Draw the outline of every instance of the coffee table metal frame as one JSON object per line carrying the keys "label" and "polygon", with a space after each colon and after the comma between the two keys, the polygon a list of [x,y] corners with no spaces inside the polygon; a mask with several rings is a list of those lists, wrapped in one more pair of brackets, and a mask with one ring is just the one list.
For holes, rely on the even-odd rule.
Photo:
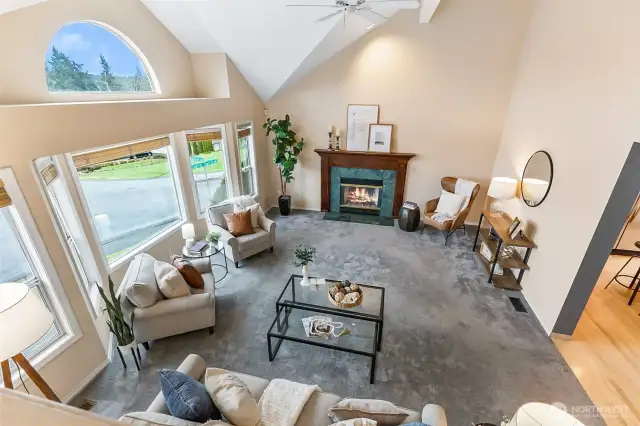
{"label": "coffee table metal frame", "polygon": [[[359,284],[360,287],[373,289],[381,291],[380,308],[378,315],[367,314],[344,308],[322,306],[291,300],[283,300],[289,287],[294,300],[296,291],[295,278],[302,278],[301,275],[292,274],[283,289],[276,303],[276,316],[269,329],[267,335],[268,352],[270,361],[274,360],[283,340],[287,340],[304,344],[321,347],[364,356],[372,358],[370,369],[370,383],[374,384],[377,354],[381,349],[384,312],[385,289],[383,287]],[[273,333],[273,329],[277,326],[278,332],[285,333],[288,327],[288,318],[293,309],[298,309],[318,313],[331,314],[375,323],[375,330],[371,352],[347,348],[334,344],[324,343],[320,340],[316,341],[309,338],[305,339]],[[325,289],[332,283],[337,283],[341,281],[326,279],[327,284],[319,287],[318,291],[325,293]],[[278,340],[274,348],[271,338]],[[280,322],[280,316],[284,311],[284,320]]]}

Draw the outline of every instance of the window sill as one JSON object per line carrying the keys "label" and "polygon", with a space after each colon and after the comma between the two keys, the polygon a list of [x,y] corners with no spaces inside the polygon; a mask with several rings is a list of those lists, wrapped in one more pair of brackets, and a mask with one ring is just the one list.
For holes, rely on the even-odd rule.
{"label": "window sill", "polygon": [[112,273],[131,261],[135,256],[148,250],[152,247],[168,238],[173,233],[180,230],[183,224],[187,223],[187,219],[182,219],[176,223],[151,239],[142,244],[121,258],[117,259],[116,261],[109,265],[109,271]]}

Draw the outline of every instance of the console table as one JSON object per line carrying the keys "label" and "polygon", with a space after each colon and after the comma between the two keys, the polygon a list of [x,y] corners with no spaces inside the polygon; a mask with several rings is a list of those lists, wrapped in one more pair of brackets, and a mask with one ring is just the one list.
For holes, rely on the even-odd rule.
{"label": "console table", "polygon": [[[508,229],[514,220],[506,213],[492,213],[484,209],[481,214],[480,219],[475,237],[473,248],[489,276],[488,282],[493,284],[497,288],[519,291],[522,290],[521,283],[525,271],[529,269],[528,261],[532,249],[536,247],[533,241],[522,233],[514,238],[509,237]],[[500,249],[506,245],[516,247],[527,248],[523,259],[515,249],[512,255],[506,258],[500,257]],[[492,259],[489,261],[479,252],[478,245],[479,239],[486,244],[492,254]],[[497,237],[491,234],[490,229],[486,228],[482,228],[483,219],[486,219]],[[503,268],[503,275],[494,275],[496,264]],[[513,274],[512,269],[519,270],[517,277]]]}

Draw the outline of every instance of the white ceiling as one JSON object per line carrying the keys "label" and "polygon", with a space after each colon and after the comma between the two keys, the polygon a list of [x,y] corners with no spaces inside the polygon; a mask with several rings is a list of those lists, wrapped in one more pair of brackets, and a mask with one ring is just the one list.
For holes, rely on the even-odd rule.
{"label": "white ceiling", "polygon": [[29,6],[38,3],[42,2],[47,0],[0,0],[0,14],[6,13],[15,10]]}

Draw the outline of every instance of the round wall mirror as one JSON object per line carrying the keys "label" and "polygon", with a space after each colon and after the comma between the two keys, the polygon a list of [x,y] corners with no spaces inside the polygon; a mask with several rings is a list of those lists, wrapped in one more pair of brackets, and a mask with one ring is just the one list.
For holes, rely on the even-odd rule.
{"label": "round wall mirror", "polygon": [[522,188],[522,197],[525,203],[531,207],[535,207],[541,204],[546,198],[552,185],[553,175],[553,162],[547,151],[538,151],[532,155],[528,161],[523,173],[521,182]]}

